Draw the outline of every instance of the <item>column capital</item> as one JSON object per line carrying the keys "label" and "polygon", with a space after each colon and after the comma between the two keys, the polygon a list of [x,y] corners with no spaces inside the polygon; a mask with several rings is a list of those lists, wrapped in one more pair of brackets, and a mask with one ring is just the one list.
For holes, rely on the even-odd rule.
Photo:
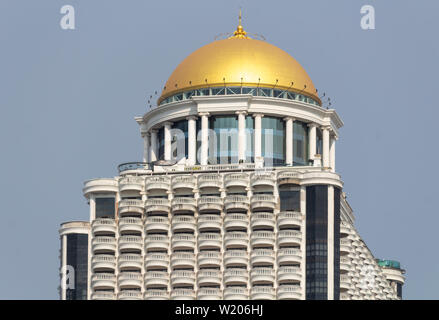
{"label": "column capital", "polygon": [[150,136],[150,133],[148,132],[143,131],[142,133],[141,131],[141,136],[142,138],[146,138]]}
{"label": "column capital", "polygon": [[197,114],[201,117],[205,116],[209,117],[210,115],[210,113],[208,112],[200,112]]}
{"label": "column capital", "polygon": [[173,122],[167,121],[163,123],[163,126],[166,126],[164,127],[168,126],[172,126]]}
{"label": "column capital", "polygon": [[199,118],[196,116],[193,115],[186,117],[186,120],[196,120]]}
{"label": "column capital", "polygon": [[289,117],[284,117],[283,120],[286,121],[292,120],[294,122],[296,119],[294,117],[288,116]]}
{"label": "column capital", "polygon": [[154,133],[155,135],[158,131],[158,129],[156,128],[151,128],[150,130],[150,134]]}
{"label": "column capital", "polygon": [[311,128],[316,127],[318,127],[318,124],[313,122],[309,123],[306,125]]}
{"label": "column capital", "polygon": [[253,112],[252,117],[262,117],[260,118],[264,117],[264,114],[258,113],[254,113]]}
{"label": "column capital", "polygon": [[323,125],[319,128],[322,130],[328,130],[330,133],[332,130],[332,129],[330,125]]}
{"label": "column capital", "polygon": [[236,111],[235,114],[240,115],[240,114],[245,115],[247,115],[247,111],[241,110],[240,111]]}

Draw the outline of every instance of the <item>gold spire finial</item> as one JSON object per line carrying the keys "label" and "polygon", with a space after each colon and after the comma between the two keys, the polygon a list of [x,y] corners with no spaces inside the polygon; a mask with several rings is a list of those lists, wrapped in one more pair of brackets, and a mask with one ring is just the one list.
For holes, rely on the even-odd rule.
{"label": "gold spire finial", "polygon": [[231,38],[235,38],[248,39],[248,38],[246,30],[245,32],[242,26],[242,14],[241,9],[240,7],[239,14],[239,23],[237,29],[234,31],[233,36],[229,37]]}

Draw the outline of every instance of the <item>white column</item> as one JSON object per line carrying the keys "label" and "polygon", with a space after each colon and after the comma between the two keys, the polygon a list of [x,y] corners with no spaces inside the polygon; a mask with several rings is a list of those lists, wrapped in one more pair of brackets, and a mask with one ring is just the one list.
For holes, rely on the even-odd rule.
{"label": "white column", "polygon": [[337,139],[336,135],[331,138],[330,147],[330,163],[331,171],[334,172],[335,172],[335,143]]}
{"label": "white column", "polygon": [[309,159],[313,161],[316,153],[316,126],[318,126],[314,123],[310,123],[309,125],[308,123],[309,131],[308,135],[309,137]]}
{"label": "white column", "polygon": [[171,160],[171,145],[172,141],[171,134],[171,127],[172,123],[170,122],[165,122],[164,125],[164,138],[165,142],[164,147],[164,160]]}
{"label": "white column", "polygon": [[148,161],[149,163],[149,147],[150,149],[149,142],[149,134],[145,132],[143,132],[142,135],[143,141],[144,139],[143,157],[143,162],[147,163]]}
{"label": "white column", "polygon": [[327,247],[328,252],[327,253],[327,288],[328,300],[334,300],[334,258],[335,260],[334,253],[334,188],[331,184],[328,187],[328,212]]}
{"label": "white column", "polygon": [[245,117],[247,113],[248,112],[242,111],[237,111],[236,113],[238,116],[238,162],[245,162],[246,156],[245,157],[246,145],[246,124]]}
{"label": "white column", "polygon": [[293,123],[294,119],[290,117],[288,117],[283,119],[286,123],[285,129],[286,131],[286,151],[285,156],[286,154],[286,165],[288,166],[292,166],[293,164]]}
{"label": "white column", "polygon": [[61,284],[61,300],[66,300],[66,285],[65,287],[66,281],[66,275],[67,271],[66,267],[67,263],[67,235],[64,234],[61,236],[62,240],[61,264],[62,280],[64,280]]}
{"label": "white column", "polygon": [[[301,233],[302,235],[301,244],[302,260],[302,264],[300,265],[306,266],[306,204],[306,187],[301,185],[300,190],[300,211],[302,215]],[[306,300],[306,267],[302,268],[301,267],[302,273],[301,289],[302,295],[302,300]]]}
{"label": "white column", "polygon": [[191,166],[195,165],[196,161],[196,144],[197,140],[196,133],[196,120],[197,118],[193,116],[189,117],[187,117],[188,123],[188,165],[192,165]]}
{"label": "white column", "polygon": [[208,119],[209,113],[200,113],[201,119],[201,147],[200,164],[203,165],[207,165],[208,161]]}
{"label": "white column", "polygon": [[329,150],[330,136],[329,127],[324,127],[322,128],[323,142],[323,152],[322,157],[323,162],[322,166],[325,168],[329,167],[330,166],[329,161]]}
{"label": "white column", "polygon": [[152,162],[157,160],[157,130],[153,129],[152,128],[150,135],[150,161]]}
{"label": "white column", "polygon": [[254,114],[255,127],[254,132],[254,155],[255,161],[262,156],[262,127],[261,122],[263,115],[261,114]]}

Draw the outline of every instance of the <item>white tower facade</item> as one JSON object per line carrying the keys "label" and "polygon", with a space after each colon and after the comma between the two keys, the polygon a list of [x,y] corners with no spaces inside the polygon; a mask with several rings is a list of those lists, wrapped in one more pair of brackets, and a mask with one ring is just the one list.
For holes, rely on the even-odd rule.
{"label": "white tower facade", "polygon": [[119,176],[107,179],[95,179],[85,182],[83,193],[90,203],[90,236],[88,250],[87,299],[392,299],[398,299],[397,289],[388,279],[355,230],[353,213],[345,197],[342,180],[335,170],[335,145],[343,123],[334,109],[323,108],[312,81],[300,64],[284,51],[263,41],[250,39],[240,24],[231,37],[214,42],[194,52],[177,67],[164,88],[157,107],[137,119],[143,141],[143,161],[119,165]]}

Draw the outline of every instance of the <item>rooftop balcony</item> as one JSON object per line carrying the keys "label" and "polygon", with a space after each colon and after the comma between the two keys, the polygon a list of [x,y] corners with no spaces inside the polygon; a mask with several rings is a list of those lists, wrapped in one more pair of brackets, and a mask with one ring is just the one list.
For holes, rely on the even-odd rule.
{"label": "rooftop balcony", "polygon": [[154,213],[152,212],[159,213],[164,213],[168,214],[170,211],[170,202],[168,199],[162,198],[151,198],[146,201],[145,208],[145,212],[148,213]]}
{"label": "rooftop balcony", "polygon": [[147,251],[156,250],[168,250],[170,242],[169,237],[165,235],[148,235],[146,236],[145,237],[145,248]]}
{"label": "rooftop balcony", "polygon": [[274,195],[264,194],[256,194],[258,195],[253,195],[251,198],[251,209],[254,210],[273,210],[276,206],[276,199]]}
{"label": "rooftop balcony", "polygon": [[277,299],[280,300],[301,300],[302,298],[302,289],[300,286],[296,285],[282,285],[277,288]]}
{"label": "rooftop balcony", "polygon": [[93,289],[114,289],[116,284],[116,277],[114,274],[104,273],[95,273],[94,275],[93,273],[91,280],[91,284]]}
{"label": "rooftop balcony", "polygon": [[248,289],[241,287],[228,287],[224,289],[224,299],[227,300],[248,300],[249,296],[248,293]]}
{"label": "rooftop balcony", "polygon": [[220,233],[204,232],[199,234],[198,239],[198,246],[199,250],[212,249],[221,249],[222,247],[222,237]]}
{"label": "rooftop balcony", "polygon": [[116,295],[112,292],[99,291],[93,293],[91,299],[94,300],[114,300],[116,299]]}
{"label": "rooftop balcony", "polygon": [[132,199],[125,199],[118,202],[118,208],[119,216],[122,216],[128,214],[135,214],[142,215],[144,211],[144,205],[142,200]]}
{"label": "rooftop balcony", "polygon": [[287,230],[283,230],[278,232],[278,243],[280,246],[289,245],[300,245],[302,241],[302,232],[293,230],[294,231]]}
{"label": "rooftop balcony", "polygon": [[224,186],[225,188],[238,187],[244,188],[248,187],[249,179],[249,178],[248,174],[244,173],[233,173],[225,175],[224,180]]}
{"label": "rooftop balcony", "polygon": [[248,234],[245,232],[232,231],[234,232],[226,232],[224,240],[225,247],[228,249],[237,248],[247,248],[248,244]]}
{"label": "rooftop balcony", "polygon": [[160,268],[161,269],[165,268],[167,269],[169,265],[170,261],[170,258],[168,254],[164,253],[149,253],[146,255],[145,262],[145,267],[147,270],[152,269]]}
{"label": "rooftop balcony", "polygon": [[275,262],[275,254],[273,250],[267,249],[256,249],[251,251],[251,265],[254,266],[274,266]]}
{"label": "rooftop balcony", "polygon": [[116,249],[116,239],[113,237],[101,236],[97,236],[92,239],[92,249],[94,253],[101,252],[114,252]]}
{"label": "rooftop balcony", "polygon": [[177,197],[172,200],[172,212],[175,213],[194,212],[196,211],[197,205],[196,199],[192,198],[184,197]]}
{"label": "rooftop balcony", "polygon": [[94,255],[92,259],[92,267],[93,271],[98,271],[115,270],[116,264],[116,257],[112,255],[103,254],[99,255]]}
{"label": "rooftop balcony", "polygon": [[143,296],[141,292],[142,291],[134,290],[122,290],[118,295],[118,299],[121,300],[143,300],[142,298]]}
{"label": "rooftop balcony", "polygon": [[136,232],[141,234],[143,230],[143,223],[141,218],[130,217],[126,217],[124,218],[120,218],[119,221],[119,232],[122,234],[128,232]]}
{"label": "rooftop balcony", "polygon": [[221,252],[209,251],[203,251],[198,253],[198,266],[199,268],[206,267],[221,267],[222,260],[222,256]]}
{"label": "rooftop balcony", "polygon": [[95,219],[92,223],[92,231],[94,236],[101,234],[108,234],[110,233],[115,234],[116,232],[116,224],[114,219],[104,218],[97,218],[99,219]]}
{"label": "rooftop balcony", "polygon": [[183,215],[179,216],[173,216],[172,220],[172,224],[171,227],[173,232],[195,232],[196,230],[196,222],[195,217],[191,216]]}
{"label": "rooftop balcony", "polygon": [[197,299],[200,300],[221,300],[222,298],[222,293],[220,289],[214,288],[200,288],[197,293]]}
{"label": "rooftop balcony", "polygon": [[302,252],[300,249],[290,248],[286,248],[278,250],[277,254],[278,260],[279,265],[292,264],[292,263],[296,264],[300,264],[302,261]]}
{"label": "rooftop balcony", "polygon": [[123,272],[119,274],[118,279],[118,283],[120,288],[139,288],[143,287],[143,283],[142,274],[139,272]]}
{"label": "rooftop balcony", "polygon": [[221,230],[222,226],[222,218],[220,215],[214,214],[204,214],[198,216],[198,229],[199,231],[216,229],[214,230]]}
{"label": "rooftop balcony", "polygon": [[156,232],[168,232],[169,230],[170,224],[169,219],[168,217],[160,216],[148,216],[146,219],[145,226],[145,230],[147,233]]}
{"label": "rooftop balcony", "polygon": [[274,231],[275,223],[275,217],[273,213],[267,212],[255,212],[251,214],[251,227],[252,229],[259,228],[273,228]]}
{"label": "rooftop balcony", "polygon": [[237,210],[245,212],[248,211],[249,207],[249,200],[247,196],[239,195],[230,195],[225,198],[224,205],[225,210],[228,211]]}
{"label": "rooftop balcony", "polygon": [[300,283],[302,279],[302,271],[300,267],[283,266],[278,269],[277,276],[278,274],[277,279],[279,284],[284,283]]}
{"label": "rooftop balcony", "polygon": [[251,244],[252,248],[259,247],[274,247],[276,242],[275,239],[275,234],[274,232],[266,231],[253,231],[251,234]]}
{"label": "rooftop balcony", "polygon": [[227,250],[224,254],[224,263],[226,267],[241,266],[247,266],[248,262],[248,254],[246,250]]}
{"label": "rooftop balcony", "polygon": [[170,178],[165,176],[150,176],[146,178],[145,183],[145,187],[146,191],[158,190],[162,190],[166,191],[170,190]]}
{"label": "rooftop balcony", "polygon": [[275,172],[267,172],[259,173],[261,172],[256,172],[251,174],[251,185],[253,188],[262,186],[265,187],[273,187],[276,185]]}
{"label": "rooftop balcony", "polygon": [[171,299],[174,300],[193,300],[196,298],[195,293],[195,291],[191,289],[173,289],[171,293]]}
{"label": "rooftop balcony", "polygon": [[221,186],[221,177],[220,177],[216,174],[201,174],[198,178],[198,187],[199,189],[208,188],[220,188]]}
{"label": "rooftop balcony", "polygon": [[141,253],[143,245],[142,237],[140,236],[121,236],[119,239],[119,251],[122,252],[128,250],[137,250]]}
{"label": "rooftop balcony", "polygon": [[120,270],[129,269],[135,269],[142,270],[143,265],[142,256],[139,254],[121,254],[118,258],[118,265]]}
{"label": "rooftop balcony", "polygon": [[229,286],[232,285],[247,285],[249,274],[247,270],[246,269],[236,268],[230,268],[224,271],[224,281],[225,285]]}
{"label": "rooftop balcony", "polygon": [[184,271],[180,270],[176,270],[176,271],[171,272],[171,282],[172,286],[194,286],[196,277],[194,271],[188,271],[184,270]]}
{"label": "rooftop balcony", "polygon": [[196,241],[195,236],[191,234],[177,234],[173,236],[172,237],[172,247],[175,251],[175,249],[180,249],[184,250],[186,249],[190,250],[194,250]]}
{"label": "rooftop balcony", "polygon": [[183,175],[185,176],[174,176],[172,179],[172,188],[175,192],[175,190],[184,189],[189,189],[191,190],[195,188],[196,184],[196,178],[193,176]]}
{"label": "rooftop balcony", "polygon": [[169,293],[167,290],[155,289],[147,289],[144,294],[144,299],[147,300],[168,300],[169,298]]}
{"label": "rooftop balcony", "polygon": [[195,255],[194,253],[186,252],[176,252],[171,255],[171,268],[194,268],[195,266]]}
{"label": "rooftop balcony", "polygon": [[209,286],[214,285],[218,285],[220,286],[222,282],[222,274],[220,271],[214,270],[200,270],[198,273],[197,278],[198,282],[198,286],[202,286],[204,285]]}
{"label": "rooftop balcony", "polygon": [[253,268],[251,271],[251,279],[252,285],[257,284],[273,284],[275,281],[275,270],[271,268],[267,268],[263,267],[264,268]]}
{"label": "rooftop balcony", "polygon": [[221,212],[223,207],[223,203],[222,198],[214,196],[203,196],[198,199],[198,209],[200,213],[211,212],[217,212],[217,213]]}
{"label": "rooftop balcony", "polygon": [[277,219],[277,223],[279,228],[284,227],[301,227],[303,222],[304,216],[299,212],[280,212],[278,215]]}
{"label": "rooftop balcony", "polygon": [[226,230],[237,229],[247,229],[249,219],[246,213],[229,213],[224,216],[224,227]]}
{"label": "rooftop balcony", "polygon": [[162,287],[167,288],[169,283],[169,274],[168,272],[158,271],[149,271],[145,273],[145,286],[147,289],[151,288],[155,288]]}
{"label": "rooftop balcony", "polygon": [[272,300],[276,298],[275,295],[275,290],[273,287],[267,286],[256,286],[251,288],[251,299],[254,300]]}
{"label": "rooftop balcony", "polygon": [[135,191],[140,192],[143,190],[144,182],[145,182],[143,177],[135,176],[125,176],[119,180],[119,190],[120,192],[129,191]]}

